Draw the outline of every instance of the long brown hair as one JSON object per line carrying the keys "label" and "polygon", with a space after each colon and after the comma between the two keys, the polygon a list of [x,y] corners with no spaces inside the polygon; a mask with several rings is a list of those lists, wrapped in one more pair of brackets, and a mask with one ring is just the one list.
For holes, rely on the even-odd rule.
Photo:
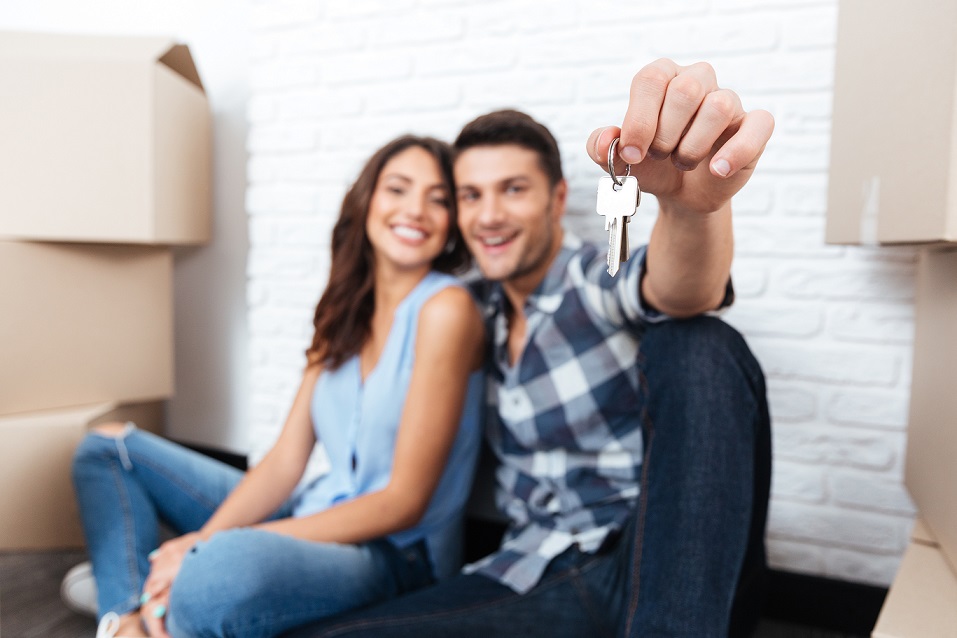
{"label": "long brown hair", "polygon": [[316,307],[313,323],[315,330],[311,345],[306,351],[308,365],[321,363],[333,370],[358,352],[369,336],[374,308],[374,252],[366,233],[366,221],[371,201],[382,169],[390,159],[409,148],[418,146],[432,155],[438,164],[444,186],[448,189],[449,212],[449,239],[445,250],[434,259],[432,269],[448,273],[461,271],[469,264],[469,257],[457,225],[457,213],[450,146],[434,138],[405,135],[388,143],[372,155],[343,199],[339,216],[332,233],[331,266],[328,284]]}

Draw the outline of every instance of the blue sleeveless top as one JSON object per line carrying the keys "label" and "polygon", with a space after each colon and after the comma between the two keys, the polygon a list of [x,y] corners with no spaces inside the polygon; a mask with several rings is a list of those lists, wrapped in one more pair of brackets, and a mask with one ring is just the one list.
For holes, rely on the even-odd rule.
{"label": "blue sleeveless top", "polygon": [[[323,372],[317,380],[311,403],[311,416],[317,439],[325,446],[331,469],[305,488],[294,507],[293,516],[304,516],[321,511],[335,504],[385,487],[391,474],[396,436],[409,386],[413,366],[419,313],[424,303],[446,287],[460,285],[455,277],[431,271],[399,304],[384,348],[376,365],[363,384],[358,356],[351,357],[336,370]],[[469,493],[481,438],[480,420],[483,401],[483,372],[479,370],[471,375],[459,430],[442,476],[424,516],[416,526],[390,535],[389,540],[401,549],[423,538],[430,553],[435,577],[442,578],[455,573],[461,564],[461,526],[463,510]]]}

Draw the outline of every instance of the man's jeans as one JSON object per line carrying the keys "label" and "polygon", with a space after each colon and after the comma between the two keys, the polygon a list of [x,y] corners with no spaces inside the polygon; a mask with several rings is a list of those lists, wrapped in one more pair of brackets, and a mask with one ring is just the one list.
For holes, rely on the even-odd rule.
{"label": "man's jeans", "polygon": [[313,624],[289,634],[290,638],[349,636],[426,638],[432,636],[537,636],[722,637],[743,631],[745,622],[732,616],[751,605],[761,589],[759,579],[764,567],[764,536],[770,473],[770,428],[763,374],[740,335],[717,318],[703,317],[664,323],[647,328],[642,340],[638,365],[647,391],[641,415],[645,444],[641,495],[633,522],[596,554],[588,555],[571,548],[552,562],[538,586],[522,596],[482,575],[461,575],[383,604]]}
{"label": "man's jeans", "polygon": [[[219,636],[266,637],[313,620],[387,599],[434,581],[424,542],[399,550],[385,539],[356,545],[311,542],[253,528],[240,528],[221,532],[198,544],[186,556],[171,589],[167,629],[172,636]],[[112,611],[123,614],[138,608],[140,594],[149,569],[148,553],[158,546],[160,521],[179,534],[199,529],[240,480],[243,472],[152,434],[130,427],[117,439],[93,432],[81,442],[74,457],[73,474],[82,521],[97,584],[99,615]],[[292,508],[287,502],[272,518],[288,517]]]}

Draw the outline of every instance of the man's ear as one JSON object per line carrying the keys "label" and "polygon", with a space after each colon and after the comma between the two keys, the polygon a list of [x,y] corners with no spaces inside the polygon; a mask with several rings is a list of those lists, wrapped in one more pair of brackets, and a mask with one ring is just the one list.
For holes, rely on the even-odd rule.
{"label": "man's ear", "polygon": [[565,212],[567,203],[568,185],[566,179],[561,179],[552,189],[551,206],[552,204],[552,212],[556,219],[560,220],[563,216]]}

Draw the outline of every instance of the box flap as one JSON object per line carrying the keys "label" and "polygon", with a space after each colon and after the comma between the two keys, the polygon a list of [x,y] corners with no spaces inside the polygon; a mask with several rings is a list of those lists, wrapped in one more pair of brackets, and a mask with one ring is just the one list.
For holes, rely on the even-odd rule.
{"label": "box flap", "polygon": [[136,62],[158,61],[202,90],[202,84],[187,46],[175,42],[172,38],[163,36],[101,36],[66,34],[11,32],[0,32],[0,57],[22,60],[31,59],[108,60]]}
{"label": "box flap", "polygon": [[165,65],[201,90],[203,90],[203,86],[191,55],[187,46],[182,44],[175,44],[161,57],[159,58],[159,62]]}

